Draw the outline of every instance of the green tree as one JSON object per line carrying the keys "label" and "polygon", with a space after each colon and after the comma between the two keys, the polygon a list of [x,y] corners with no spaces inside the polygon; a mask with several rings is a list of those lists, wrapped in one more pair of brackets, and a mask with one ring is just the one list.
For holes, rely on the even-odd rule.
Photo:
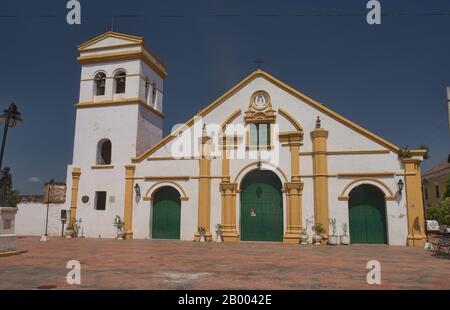
{"label": "green tree", "polygon": [[441,225],[450,225],[450,198],[448,198],[443,201],[437,206],[428,209],[427,212],[427,218],[430,220],[436,220]]}
{"label": "green tree", "polygon": [[445,191],[443,195],[443,200],[448,199],[446,198],[450,198],[450,174],[448,178],[449,179],[447,179],[445,187]]}
{"label": "green tree", "polygon": [[20,198],[19,199],[20,193],[20,192],[16,190],[9,189],[6,193],[6,202],[7,206],[12,208],[16,208],[19,202]]}

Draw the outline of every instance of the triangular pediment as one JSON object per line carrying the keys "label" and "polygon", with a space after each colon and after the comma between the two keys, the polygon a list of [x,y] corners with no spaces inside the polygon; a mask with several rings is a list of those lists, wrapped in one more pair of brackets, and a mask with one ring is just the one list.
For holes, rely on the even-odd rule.
{"label": "triangular pediment", "polygon": [[110,31],[96,37],[78,46],[78,49],[80,52],[98,49],[113,48],[124,47],[132,45],[143,45],[144,40],[140,37],[132,36],[124,34],[113,32]]}
{"label": "triangular pediment", "polygon": [[[325,114],[339,123],[380,145],[386,149],[398,154],[402,150],[392,143],[371,132],[328,108],[323,104],[307,96],[284,83],[268,73],[261,70],[258,70],[253,72],[215,101],[197,113],[197,115],[190,119],[183,125],[142,154],[132,159],[132,162],[140,162],[154,153],[162,147],[177,137],[179,133],[183,131],[194,124],[196,117],[204,117],[227,101],[232,96],[238,92],[254,80],[258,78],[262,78],[286,92],[298,99],[315,110]],[[412,154],[415,156],[421,156],[424,154],[424,150],[411,150]]]}

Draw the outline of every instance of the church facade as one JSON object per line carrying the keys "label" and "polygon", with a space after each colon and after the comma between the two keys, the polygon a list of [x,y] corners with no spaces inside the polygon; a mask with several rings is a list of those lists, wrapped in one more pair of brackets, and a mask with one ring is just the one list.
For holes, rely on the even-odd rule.
{"label": "church facade", "polygon": [[407,152],[315,101],[262,70],[256,70],[167,136],[163,138],[163,83],[167,75],[166,65],[146,47],[142,38],[112,32],[108,32],[78,46],[81,69],[80,98],[76,106],[76,121],[73,160],[67,171],[67,185],[71,219],[81,220],[82,235],[89,237],[116,237],[116,231],[112,223],[116,215],[124,218],[126,238],[198,240],[200,230],[205,230],[207,239],[214,240],[216,225],[221,225],[224,242],[259,241],[298,243],[302,227],[312,236],[311,226],[320,222],[331,235],[330,219],[336,219],[338,235],[342,235],[343,226],[348,225],[351,243],[377,243],[393,245],[422,245],[425,241],[420,165],[426,150],[411,150]]}

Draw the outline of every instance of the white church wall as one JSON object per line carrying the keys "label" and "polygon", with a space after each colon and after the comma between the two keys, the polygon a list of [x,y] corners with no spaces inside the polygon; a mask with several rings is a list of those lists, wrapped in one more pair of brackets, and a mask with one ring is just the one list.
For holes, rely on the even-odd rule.
{"label": "white church wall", "polygon": [[[40,236],[44,234],[47,214],[47,204],[41,203],[18,203],[18,211],[15,218],[15,233],[20,236]],[[67,210],[67,205],[63,204],[49,204],[48,223],[48,227],[47,231],[49,236],[61,236],[62,224],[60,221],[61,210]]]}
{"label": "white church wall", "polygon": [[145,108],[146,107],[139,106],[139,111],[137,123],[137,130],[136,151],[135,155],[137,156],[146,151],[147,149],[156,144],[162,139],[163,131],[163,119],[159,116]]}
{"label": "white church wall", "polygon": [[124,105],[120,106],[100,107],[88,109],[78,109],[77,114],[73,163],[74,167],[90,167],[96,164],[97,145],[100,140],[106,138],[110,139],[112,143],[112,165],[129,163],[131,158],[135,156],[136,144],[138,105]]}
{"label": "white church wall", "polygon": [[[82,222],[80,231],[87,237],[103,237],[112,238],[116,236],[116,231],[112,224],[113,220],[116,215],[123,217],[124,195],[124,175],[125,169],[121,164],[111,169],[104,169],[99,170],[88,167],[81,167],[81,173],[78,193],[77,214],[77,219],[82,219]],[[106,207],[105,210],[95,210],[95,191],[107,191]],[[86,203],[82,202],[82,196],[88,196],[90,200]]]}

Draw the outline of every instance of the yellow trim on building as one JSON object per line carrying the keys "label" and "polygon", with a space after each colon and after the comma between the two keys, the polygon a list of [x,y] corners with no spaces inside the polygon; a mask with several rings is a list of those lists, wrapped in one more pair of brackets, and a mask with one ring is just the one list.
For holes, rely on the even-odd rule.
{"label": "yellow trim on building", "polygon": [[72,170],[72,192],[71,196],[70,215],[70,220],[72,221],[76,221],[77,204],[78,200],[79,183],[81,174],[81,169],[79,168],[75,168],[75,166]]}
{"label": "yellow trim on building", "polygon": [[182,185],[176,182],[172,181],[159,181],[151,186],[147,191],[144,197],[143,198],[144,201],[150,201],[154,199],[154,193],[160,188],[166,186],[168,184],[172,186],[177,189],[180,194],[180,199],[181,201],[185,201],[189,200],[189,198],[185,190],[182,186]]}
{"label": "yellow trim on building", "polygon": [[422,185],[420,169],[421,159],[413,158],[402,159],[406,173],[414,173],[414,175],[409,175],[405,176],[405,188],[407,204],[408,230],[408,246],[423,246],[426,238],[425,231],[424,215],[422,191]]}
{"label": "yellow trim on building", "polygon": [[156,115],[162,118],[164,118],[164,114],[159,111],[155,109],[142,100],[138,98],[131,98],[129,99],[111,100],[107,100],[92,102],[79,102],[74,106],[78,109],[79,108],[85,108],[106,107],[115,106],[126,105],[137,104],[147,109],[152,112]]}
{"label": "yellow trim on building", "polygon": [[[212,179],[210,178],[211,172],[211,159],[209,158],[211,150],[210,147],[211,141],[210,137],[204,136],[200,137],[201,145],[201,157],[199,160],[199,176],[198,199],[198,227],[206,228],[205,237],[208,242],[212,237],[210,225],[211,201],[211,183]],[[193,238],[198,241],[200,237],[198,231]]]}
{"label": "yellow trim on building", "polygon": [[[401,149],[393,144],[342,116],[331,110],[322,104],[310,98],[277,79],[271,75],[261,70],[258,70],[253,72],[216,100],[202,110],[171,134],[167,136],[154,146],[150,148],[139,156],[132,158],[132,162],[140,162],[155,152],[167,143],[177,137],[179,132],[183,131],[194,123],[194,119],[197,117],[203,117],[219,106],[229,98],[256,78],[260,77],[264,78],[309,105],[339,122],[361,134],[375,142],[398,154]],[[421,156],[426,153],[426,150],[411,150],[411,154],[414,156]]]}
{"label": "yellow trim on building", "polygon": [[382,190],[385,195],[385,200],[395,200],[395,191],[394,191],[384,182],[375,178],[367,177],[362,177],[352,181],[344,187],[338,199],[342,201],[348,201],[349,199],[349,193],[356,183],[362,182],[369,181],[376,183],[384,190]]}
{"label": "yellow trim on building", "polygon": [[[331,156],[344,155],[371,155],[384,154],[388,154],[391,152],[388,150],[338,150],[334,151],[327,151],[327,155]],[[313,156],[315,152],[299,152],[299,156]]]}
{"label": "yellow trim on building", "polygon": [[278,108],[278,111],[279,115],[283,117],[291,123],[297,131],[303,131],[303,129],[299,122],[287,111],[282,108]]}
{"label": "yellow trim on building", "polygon": [[[136,46],[141,46],[143,50],[137,51],[133,51],[110,53],[105,53],[81,56],[77,58],[82,64],[87,63],[99,63],[108,61],[112,61],[132,59],[141,59],[163,79],[168,76],[166,66],[156,54],[147,47],[146,48],[144,38],[110,31],[98,36],[78,46],[78,50],[81,54],[84,52],[90,52],[102,50],[108,50]],[[128,41],[131,43],[119,44],[107,47],[89,48],[89,47],[100,41],[111,37]]]}
{"label": "yellow trim on building", "polygon": [[124,221],[125,235],[126,239],[133,239],[132,224],[133,203],[134,189],[134,179],[133,179],[135,172],[136,166],[132,165],[126,165],[125,168],[125,180],[124,203]]}
{"label": "yellow trim on building", "polygon": [[328,131],[321,128],[316,128],[311,132],[311,136],[313,144],[313,150],[314,154],[313,159],[313,172],[315,175],[313,179],[314,201],[314,216],[316,224],[321,223],[326,231],[325,237],[327,237],[329,230],[329,214],[328,197],[329,193],[328,188],[328,177],[326,176],[328,173],[327,154],[327,145]]}
{"label": "yellow trim on building", "polygon": [[95,170],[108,169],[112,169],[115,167],[112,165],[93,165],[95,166],[91,166],[91,169]]}

